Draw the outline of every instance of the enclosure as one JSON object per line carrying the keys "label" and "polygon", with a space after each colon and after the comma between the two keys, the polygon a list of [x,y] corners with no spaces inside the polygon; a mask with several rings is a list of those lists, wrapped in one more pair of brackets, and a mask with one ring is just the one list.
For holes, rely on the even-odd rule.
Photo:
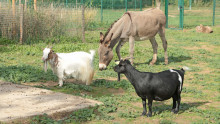
{"label": "enclosure", "polygon": [[[142,107],[141,99],[135,94],[135,90],[127,79],[123,75],[120,82],[117,81],[117,74],[112,70],[115,65],[112,60],[107,70],[103,71],[98,71],[99,56],[98,58],[99,36],[100,32],[106,32],[112,23],[123,15],[127,11],[138,11],[157,6],[155,1],[139,0],[87,0],[81,1],[77,0],[71,1],[67,0],[63,1],[59,0],[55,1],[49,0],[34,1],[22,0],[18,1],[0,0],[0,80],[11,82],[18,84],[31,86],[83,97],[95,100],[101,101],[104,105],[88,108],[55,116],[45,115],[47,114],[16,120],[13,123],[117,123],[183,123],[220,123],[220,113],[219,109],[220,99],[219,95],[220,71],[219,58],[220,52],[220,0],[184,0],[184,9],[178,6],[183,5],[177,0],[161,1],[161,10],[167,13],[168,19],[168,26],[166,30],[166,36],[168,44],[168,49],[169,65],[164,65],[164,54],[160,37],[156,36],[158,47],[158,59],[154,66],[149,66],[152,56],[153,51],[149,41],[135,42],[134,67],[141,71],[158,72],[170,69],[180,69],[185,65],[193,70],[186,72],[183,86],[182,97],[179,114],[172,114],[170,111],[172,107],[172,100],[160,102],[153,102],[153,118],[141,117]],[[44,48],[49,44],[54,44],[53,49],[56,52],[89,51],[91,49],[96,49],[96,54],[94,64],[96,70],[93,81],[93,84],[89,86],[77,84],[74,80],[67,80],[61,88],[57,86],[57,78],[52,72],[50,68],[46,74],[43,70],[43,64],[41,60],[42,54],[42,48]],[[201,24],[211,26],[214,32],[211,34],[205,34],[196,32],[195,27]],[[128,43],[122,47],[121,52],[122,57],[127,57],[129,53]],[[183,18],[183,30],[180,24],[180,18]],[[114,49],[114,56],[113,60],[117,60],[116,54]],[[85,33],[85,39],[83,44],[83,29]],[[181,10],[185,12],[180,17]],[[168,5],[166,11],[164,5]]]}
{"label": "enclosure", "polygon": [[[11,42],[18,42],[22,43],[31,44],[41,42],[50,41],[60,43],[59,39],[64,39],[68,42],[81,41],[86,42],[87,36],[84,36],[85,33],[93,33],[93,31],[102,31],[107,29],[114,21],[118,19],[127,11],[139,11],[147,9],[147,8],[156,7],[158,2],[154,0],[150,1],[146,0],[98,0],[100,1],[91,0],[61,1],[41,1],[33,0],[35,1],[27,0],[0,0],[0,36],[7,39],[14,40]],[[215,25],[220,25],[220,1],[216,0],[212,1],[208,0],[161,0],[161,4],[160,8],[165,12],[167,19],[167,28],[178,29],[191,29],[201,24],[210,26]]]}

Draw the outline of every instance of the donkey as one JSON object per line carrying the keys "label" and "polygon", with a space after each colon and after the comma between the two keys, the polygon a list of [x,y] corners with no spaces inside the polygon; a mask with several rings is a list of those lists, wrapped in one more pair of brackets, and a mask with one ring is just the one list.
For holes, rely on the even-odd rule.
{"label": "donkey", "polygon": [[120,61],[121,59],[120,50],[123,45],[128,41],[129,41],[129,48],[131,60],[132,65],[133,64],[134,44],[135,41],[140,41],[149,39],[152,45],[153,49],[153,58],[151,62],[150,61],[150,65],[152,65],[156,62],[157,58],[157,51],[158,45],[155,39],[155,35],[158,33],[163,43],[164,52],[165,64],[168,64],[167,46],[167,42],[165,36],[165,30],[166,18],[164,14],[160,9],[156,8],[152,8],[144,11],[140,11],[138,12],[132,11],[126,12],[123,16],[113,23],[106,33],[105,34],[104,36],[102,32],[100,32],[99,59],[99,69],[102,70],[106,69],[113,57],[113,47],[118,43],[117,47],[116,48],[116,52],[119,59]]}

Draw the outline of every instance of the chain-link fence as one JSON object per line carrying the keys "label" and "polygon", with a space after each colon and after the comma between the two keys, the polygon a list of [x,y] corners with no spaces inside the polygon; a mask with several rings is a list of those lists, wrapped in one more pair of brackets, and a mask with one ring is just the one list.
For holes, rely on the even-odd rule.
{"label": "chain-link fence", "polygon": [[[83,38],[84,30],[89,33],[92,31],[96,31],[96,34],[94,35],[99,35],[97,31],[105,30],[116,20],[122,16],[126,11],[139,11],[144,10],[148,8],[157,6],[155,0],[76,0],[72,1],[64,0],[45,1],[29,0],[0,0],[0,38],[5,38],[14,40],[21,43],[25,43],[29,44],[33,43],[38,42],[52,41],[61,42],[60,40],[69,42],[77,41],[81,41]],[[181,21],[180,13],[181,7],[179,1],[184,1],[184,9],[183,24],[184,28],[194,28],[200,24],[207,25],[213,25],[213,1],[211,0],[161,0],[161,10],[165,11],[165,3],[167,4],[168,27],[171,28],[179,28]],[[215,12],[215,25],[220,25],[219,17],[220,19],[220,0],[213,0],[216,1]]]}

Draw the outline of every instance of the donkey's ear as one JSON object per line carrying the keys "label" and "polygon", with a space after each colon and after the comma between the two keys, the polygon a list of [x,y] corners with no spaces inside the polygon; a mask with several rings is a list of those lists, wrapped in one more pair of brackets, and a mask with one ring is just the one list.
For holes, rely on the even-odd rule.
{"label": "donkey's ear", "polygon": [[113,34],[114,33],[112,33],[109,39],[105,42],[105,46],[108,47],[106,46],[110,47],[111,41]]}
{"label": "donkey's ear", "polygon": [[104,40],[104,36],[102,32],[100,32],[100,42],[101,44]]}

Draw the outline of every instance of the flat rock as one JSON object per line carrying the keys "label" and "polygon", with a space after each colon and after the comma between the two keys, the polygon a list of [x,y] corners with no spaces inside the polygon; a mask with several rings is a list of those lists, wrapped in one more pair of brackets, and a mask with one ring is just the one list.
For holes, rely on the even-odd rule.
{"label": "flat rock", "polygon": [[37,88],[33,87],[5,82],[0,81],[0,121],[3,122],[21,118],[25,118],[30,117],[36,115],[41,115],[45,113],[49,115],[51,115],[60,112],[69,112],[80,109],[102,104],[103,103],[93,100],[87,99],[77,96],[75,96],[67,94],[55,92],[49,90]]}

